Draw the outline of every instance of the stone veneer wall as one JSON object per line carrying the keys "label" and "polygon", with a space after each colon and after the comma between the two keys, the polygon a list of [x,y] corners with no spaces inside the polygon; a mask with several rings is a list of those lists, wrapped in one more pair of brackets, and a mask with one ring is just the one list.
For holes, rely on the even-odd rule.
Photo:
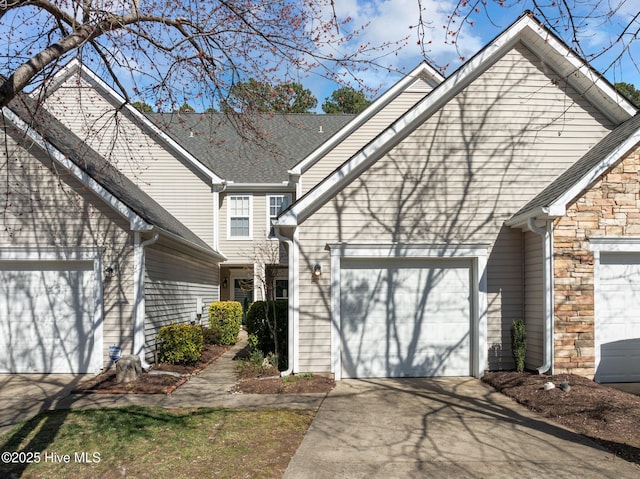
{"label": "stone veneer wall", "polygon": [[594,324],[594,258],[589,246],[589,238],[600,236],[640,236],[640,148],[638,148],[608,172],[584,194],[567,208],[566,216],[556,221],[554,235],[554,291],[555,313],[554,353],[556,374],[573,373],[593,378],[595,371]]}

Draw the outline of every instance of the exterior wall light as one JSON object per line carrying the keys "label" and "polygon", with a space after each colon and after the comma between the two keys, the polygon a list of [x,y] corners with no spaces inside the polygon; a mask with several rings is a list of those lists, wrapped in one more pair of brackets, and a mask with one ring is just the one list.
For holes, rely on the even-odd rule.
{"label": "exterior wall light", "polygon": [[322,273],[322,265],[318,263],[315,263],[312,270],[313,272],[313,276],[316,277],[320,277]]}
{"label": "exterior wall light", "polygon": [[226,278],[224,278],[222,283],[222,287],[223,289],[227,289],[228,287],[228,279]]}
{"label": "exterior wall light", "polygon": [[114,268],[110,266],[109,266],[104,270],[105,280],[109,280],[112,279],[114,272]]}

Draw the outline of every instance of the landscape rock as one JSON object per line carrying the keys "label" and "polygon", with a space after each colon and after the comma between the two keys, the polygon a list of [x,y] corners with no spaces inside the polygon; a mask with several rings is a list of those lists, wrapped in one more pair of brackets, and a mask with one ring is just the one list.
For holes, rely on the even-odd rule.
{"label": "landscape rock", "polygon": [[127,383],[136,380],[142,373],[141,359],[135,355],[123,355],[116,363],[116,379],[118,383]]}

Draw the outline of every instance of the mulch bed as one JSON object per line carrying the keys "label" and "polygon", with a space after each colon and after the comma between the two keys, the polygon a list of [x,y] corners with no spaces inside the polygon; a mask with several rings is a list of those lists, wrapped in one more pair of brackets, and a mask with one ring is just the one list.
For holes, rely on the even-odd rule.
{"label": "mulch bed", "polygon": [[111,368],[77,387],[72,393],[130,394],[169,394],[187,381],[190,376],[197,374],[203,369],[217,359],[228,350],[230,346],[214,345],[206,345],[199,361],[192,365],[174,365],[166,363],[161,363],[153,367],[150,371],[158,371],[174,373],[180,375],[151,374],[144,372],[137,380],[124,384],[116,383],[116,377],[115,368]]}
{"label": "mulch bed", "polygon": [[[72,393],[117,394],[170,394],[187,381],[189,377],[196,374],[216,360],[227,350],[230,346],[206,345],[202,356],[198,363],[191,365],[176,365],[161,363],[150,370],[175,373],[180,376],[144,373],[135,381],[123,385],[116,382],[115,368],[111,368],[77,387]],[[239,372],[238,382],[232,392],[250,394],[288,394],[327,393],[336,386],[332,376],[319,374],[309,375],[292,375],[282,379],[277,368],[266,368],[258,372],[250,370],[249,375]],[[239,360],[247,356],[246,351],[242,350],[233,358]]]}
{"label": "mulch bed", "polygon": [[236,385],[234,389],[235,393],[256,394],[298,394],[321,393],[327,393],[335,387],[335,382],[332,375],[315,374],[311,375],[302,374],[300,375],[293,375],[283,378],[278,376],[241,379]]}
{"label": "mulch bed", "polygon": [[[625,460],[640,464],[640,397],[635,395],[602,385],[583,377],[575,375],[563,375],[549,376],[511,372],[488,372],[482,379],[499,391],[546,418],[593,440]],[[565,378],[571,386],[567,392],[557,387]],[[556,388],[548,390],[544,390],[544,384],[548,381],[554,382]]]}

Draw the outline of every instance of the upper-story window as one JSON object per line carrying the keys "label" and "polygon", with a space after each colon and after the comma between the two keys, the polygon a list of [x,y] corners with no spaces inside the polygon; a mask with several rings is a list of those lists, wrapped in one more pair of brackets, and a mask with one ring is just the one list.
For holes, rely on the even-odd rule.
{"label": "upper-story window", "polygon": [[228,231],[229,238],[234,238],[251,239],[252,235],[252,223],[251,219],[252,213],[252,195],[230,195],[228,198]]}
{"label": "upper-story window", "polygon": [[278,194],[276,195],[268,195],[267,198],[268,211],[267,212],[267,225],[268,237],[270,238],[274,237],[274,228],[272,225],[272,221],[276,219],[280,212],[287,208],[291,203],[291,194]]}

